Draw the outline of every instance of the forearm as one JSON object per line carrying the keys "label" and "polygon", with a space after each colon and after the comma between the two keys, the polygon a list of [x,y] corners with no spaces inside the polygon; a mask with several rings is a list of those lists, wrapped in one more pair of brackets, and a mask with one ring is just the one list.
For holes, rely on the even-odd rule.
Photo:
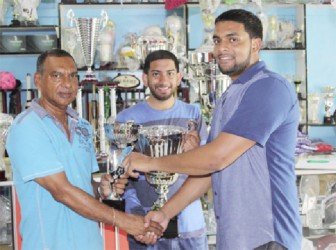
{"label": "forearm", "polygon": [[169,199],[167,203],[162,207],[161,211],[165,213],[170,219],[175,216],[191,203],[202,196],[202,195],[208,191],[211,186],[211,175],[201,177],[189,177],[183,185],[174,196]]}
{"label": "forearm", "polygon": [[[92,220],[116,226],[132,234],[129,230],[130,226],[134,221],[135,218],[131,215],[129,215],[118,210],[110,207],[99,201],[80,189],[72,186],[67,194],[68,195],[62,195],[62,197],[55,197],[55,199],[67,206],[82,216]],[[134,232],[136,229],[136,224],[134,227]]]}
{"label": "forearm", "polygon": [[97,199],[80,189],[74,186],[70,185],[66,187],[64,187],[56,192],[51,191],[52,196],[53,194],[54,199],[61,203],[62,203],[77,213],[85,217],[96,221],[101,222],[112,225],[114,222],[113,209],[102,203]]}
{"label": "forearm", "polygon": [[[150,158],[146,171],[159,171],[185,174],[192,175],[203,175],[215,172],[223,169],[228,166],[247,150],[255,144],[253,141],[233,135],[225,133],[221,133],[214,141],[210,143],[182,154],[172,155],[159,158]],[[136,170],[136,161],[134,164]]]}
{"label": "forearm", "polygon": [[101,222],[112,225],[117,215],[113,213],[113,209],[102,203],[97,199],[79,188],[70,184],[65,176],[64,171],[56,174],[41,178],[34,179],[36,182],[48,190],[55,200],[63,204],[82,216],[96,221]]}

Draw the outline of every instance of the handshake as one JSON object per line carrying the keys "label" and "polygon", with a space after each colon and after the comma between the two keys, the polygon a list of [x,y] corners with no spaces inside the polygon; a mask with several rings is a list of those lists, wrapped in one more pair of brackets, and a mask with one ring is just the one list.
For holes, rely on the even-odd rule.
{"label": "handshake", "polygon": [[[112,208],[113,210],[112,215],[113,213],[113,226],[116,226],[127,232],[128,234],[133,235],[136,240],[144,244],[148,244],[149,245],[154,244],[162,237],[163,233],[166,229],[170,220],[166,213],[162,211],[151,211],[144,217],[139,215],[129,214]],[[128,175],[124,174],[115,179],[109,174],[103,174],[101,177],[101,181],[99,186],[99,190],[100,195],[103,199],[113,196],[117,196],[123,194],[126,186],[128,182]]]}

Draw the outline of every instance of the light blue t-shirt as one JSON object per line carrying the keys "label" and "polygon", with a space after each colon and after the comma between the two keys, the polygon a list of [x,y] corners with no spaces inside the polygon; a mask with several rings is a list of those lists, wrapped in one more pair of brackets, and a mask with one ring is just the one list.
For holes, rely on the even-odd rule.
{"label": "light blue t-shirt", "polygon": [[34,181],[35,178],[43,177],[64,171],[69,182],[73,185],[93,196],[93,191],[91,181],[91,174],[99,170],[93,147],[91,126],[86,120],[79,118],[76,112],[68,107],[67,113],[69,117],[68,122],[70,133],[70,142],[67,137],[64,129],[53,116],[46,112],[35,100],[30,108],[17,116],[9,132],[6,147],[10,158],[13,171],[13,178],[20,204],[22,217],[20,225],[20,232],[23,239],[22,244],[22,250],[63,250],[67,249],[76,250],[94,250],[103,249],[103,241],[99,231],[98,223],[83,217],[66,206],[56,201],[47,190]]}
{"label": "light blue t-shirt", "polygon": [[262,61],[251,67],[233,82],[216,104],[208,142],[213,141],[221,132],[225,132],[249,139],[257,143],[248,150],[227,168],[212,175],[214,205],[217,225],[217,249],[250,250],[271,241],[275,241],[281,244],[289,250],[299,250],[302,238],[296,183],[294,154],[299,117],[299,110],[297,97],[293,85],[280,76],[268,70]]}
{"label": "light blue t-shirt", "polygon": [[[192,119],[196,120],[198,127],[198,131],[201,138],[201,144],[205,143],[207,139],[207,129],[202,117],[199,107],[177,100],[171,109],[163,110],[156,110],[150,107],[145,100],[117,114],[116,122],[126,122],[132,119],[136,123],[144,126],[161,125],[173,125],[187,128],[188,121]],[[198,241],[195,239],[188,241],[188,248],[193,249],[207,249],[206,232],[204,218],[200,200],[198,199],[185,208],[182,212],[178,214],[178,228],[181,240],[193,237],[199,237]],[[134,214],[145,215],[149,210],[158,196],[153,187],[146,180],[144,174],[141,174],[137,180],[130,180],[125,192],[124,197],[126,201],[126,212]],[[187,178],[187,175],[179,174],[178,180],[173,184],[169,186],[168,199],[179,189]],[[129,242],[131,249],[147,249],[144,245],[135,243],[132,237]],[[183,241],[178,243],[183,246]],[[160,242],[157,244],[164,244]]]}

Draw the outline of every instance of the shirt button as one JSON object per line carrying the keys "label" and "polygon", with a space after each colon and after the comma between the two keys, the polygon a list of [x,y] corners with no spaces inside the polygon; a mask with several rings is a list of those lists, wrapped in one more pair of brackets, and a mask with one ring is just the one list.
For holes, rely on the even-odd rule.
{"label": "shirt button", "polygon": [[221,218],[218,216],[216,216],[216,220],[219,220]]}
{"label": "shirt button", "polygon": [[217,192],[215,190],[214,195],[217,195]]}

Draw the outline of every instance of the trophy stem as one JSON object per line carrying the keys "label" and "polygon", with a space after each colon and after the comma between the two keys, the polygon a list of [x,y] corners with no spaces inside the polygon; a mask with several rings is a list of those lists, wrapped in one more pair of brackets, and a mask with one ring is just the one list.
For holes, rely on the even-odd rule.
{"label": "trophy stem", "polygon": [[4,158],[5,151],[5,147],[1,142],[0,149],[0,170],[5,170],[6,168],[6,166]]}
{"label": "trophy stem", "polygon": [[159,196],[151,208],[152,211],[157,211],[161,209],[163,205],[167,202],[168,198],[167,199],[168,189],[168,185],[157,185],[155,189],[155,190],[159,195]]}

